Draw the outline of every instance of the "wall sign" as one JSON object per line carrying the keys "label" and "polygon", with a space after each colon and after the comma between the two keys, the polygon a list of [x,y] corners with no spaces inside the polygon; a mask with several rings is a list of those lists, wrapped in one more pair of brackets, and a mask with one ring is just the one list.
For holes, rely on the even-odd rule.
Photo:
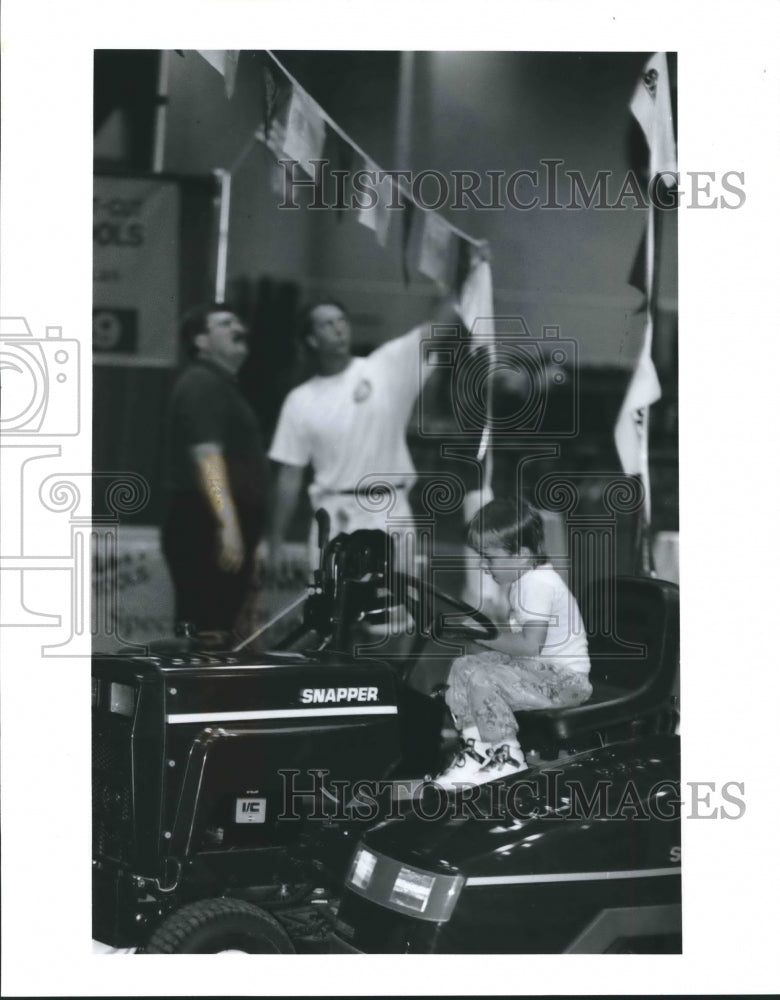
{"label": "wall sign", "polygon": [[97,364],[148,366],[175,366],[177,362],[180,209],[179,190],[175,182],[157,179],[97,176],[94,180],[93,209],[93,361]]}

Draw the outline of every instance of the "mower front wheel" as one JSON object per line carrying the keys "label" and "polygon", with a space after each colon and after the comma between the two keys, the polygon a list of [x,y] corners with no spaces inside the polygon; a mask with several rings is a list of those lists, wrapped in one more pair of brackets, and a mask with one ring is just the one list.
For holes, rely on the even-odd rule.
{"label": "mower front wheel", "polygon": [[184,906],[167,917],[153,933],[143,952],[147,954],[209,954],[225,952],[239,952],[255,954],[294,953],[295,949],[287,933],[273,917],[258,907],[243,900],[223,897],[201,900]]}

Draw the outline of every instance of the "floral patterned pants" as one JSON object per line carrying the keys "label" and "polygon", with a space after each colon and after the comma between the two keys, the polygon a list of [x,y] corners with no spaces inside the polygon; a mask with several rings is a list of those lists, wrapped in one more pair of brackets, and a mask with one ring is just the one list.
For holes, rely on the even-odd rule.
{"label": "floral patterned pants", "polygon": [[451,665],[445,699],[459,730],[476,725],[482,739],[493,744],[516,735],[518,728],[513,711],[570,707],[585,702],[593,692],[586,674],[568,669],[556,663],[533,657],[518,658],[496,651],[486,651],[457,658]]}

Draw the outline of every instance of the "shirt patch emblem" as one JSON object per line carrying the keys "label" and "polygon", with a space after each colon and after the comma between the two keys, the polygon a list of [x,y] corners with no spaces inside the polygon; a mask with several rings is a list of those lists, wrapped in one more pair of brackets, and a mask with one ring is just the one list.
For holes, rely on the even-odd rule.
{"label": "shirt patch emblem", "polygon": [[373,390],[371,382],[366,379],[361,379],[361,380],[356,387],[353,394],[353,400],[357,403],[361,403],[370,397]]}

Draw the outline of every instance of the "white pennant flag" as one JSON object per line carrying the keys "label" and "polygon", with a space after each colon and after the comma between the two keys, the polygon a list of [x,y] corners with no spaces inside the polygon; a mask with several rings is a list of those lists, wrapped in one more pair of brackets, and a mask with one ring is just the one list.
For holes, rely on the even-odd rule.
{"label": "white pennant flag", "polygon": [[[373,190],[376,195],[376,204],[370,207],[361,207],[358,216],[358,222],[375,232],[377,243],[382,247],[386,246],[391,216],[390,204],[392,203],[393,192],[392,179],[389,175],[372,184],[368,182],[365,187]],[[378,172],[379,168],[366,163],[365,170]]]}
{"label": "white pennant flag", "polygon": [[661,388],[651,354],[652,330],[652,320],[648,317],[645,330],[644,342],[615,426],[614,439],[623,471],[628,475],[640,475],[644,489],[646,521],[650,521],[649,456],[648,450],[649,428],[649,407],[661,397]]}
{"label": "white pennant flag", "polygon": [[478,337],[480,343],[494,341],[494,313],[491,266],[487,260],[481,259],[476,263],[472,263],[460,293],[459,312],[468,331]]}
{"label": "white pennant flag", "polygon": [[231,98],[233,94],[240,50],[197,50],[202,57],[215,69],[222,75],[225,81],[226,97]]}
{"label": "white pennant flag", "polygon": [[286,156],[297,161],[301,167],[311,178],[315,177],[316,169],[310,161],[321,159],[325,138],[325,122],[315,102],[296,86],[293,92],[288,113],[283,145]]}
{"label": "white pennant flag", "polygon": [[646,63],[630,104],[630,109],[642,129],[648,144],[650,156],[650,179],[660,173],[664,184],[668,187],[674,186],[675,180],[672,176],[677,170],[670,87],[666,53],[656,53]]}
{"label": "white pennant flag", "polygon": [[454,234],[451,227],[442,217],[431,211],[426,211],[423,215],[423,227],[418,267],[419,272],[440,284],[446,284],[451,261],[451,256],[454,245]]}

